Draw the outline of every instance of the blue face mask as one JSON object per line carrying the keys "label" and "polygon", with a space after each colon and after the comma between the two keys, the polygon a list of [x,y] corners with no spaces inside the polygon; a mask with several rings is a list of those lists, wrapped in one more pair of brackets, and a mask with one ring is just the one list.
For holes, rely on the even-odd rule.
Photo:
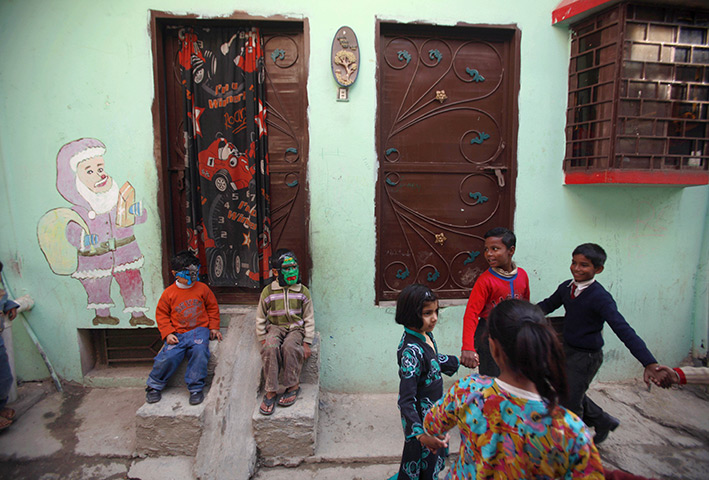
{"label": "blue face mask", "polygon": [[190,265],[190,266],[176,273],[176,277],[182,278],[186,280],[188,286],[191,286],[193,282],[199,281],[199,271],[201,267],[200,265]]}

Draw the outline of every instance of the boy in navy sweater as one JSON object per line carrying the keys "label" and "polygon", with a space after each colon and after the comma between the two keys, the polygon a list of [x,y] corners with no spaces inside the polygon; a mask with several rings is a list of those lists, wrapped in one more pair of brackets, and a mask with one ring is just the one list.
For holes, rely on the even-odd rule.
{"label": "boy in navy sweater", "polygon": [[602,347],[604,343],[602,335],[603,326],[606,321],[636,359],[645,367],[643,378],[647,385],[653,379],[662,382],[661,377],[666,373],[656,371],[657,362],[643,341],[619,312],[613,298],[594,277],[603,271],[606,255],[602,247],[596,244],[588,243],[576,247],[572,254],[571,272],[574,279],[563,282],[551,296],[538,304],[547,315],[563,305],[565,309],[563,328],[563,341],[566,358],[566,368],[568,380],[568,398],[561,402],[563,406],[577,414],[589,426],[595,428],[594,440],[597,445],[606,439],[610,431],[615,430],[620,423],[618,419],[605,412],[587,396],[586,392],[603,361]]}

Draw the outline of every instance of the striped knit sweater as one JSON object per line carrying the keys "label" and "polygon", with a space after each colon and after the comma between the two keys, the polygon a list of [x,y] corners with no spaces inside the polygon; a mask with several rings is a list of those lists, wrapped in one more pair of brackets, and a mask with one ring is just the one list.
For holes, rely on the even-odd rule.
{"label": "striped knit sweater", "polygon": [[260,341],[265,339],[267,323],[292,328],[303,328],[305,332],[304,343],[312,344],[315,330],[313,307],[309,289],[300,283],[282,288],[277,281],[273,281],[270,285],[266,286],[261,293],[256,316],[256,334]]}

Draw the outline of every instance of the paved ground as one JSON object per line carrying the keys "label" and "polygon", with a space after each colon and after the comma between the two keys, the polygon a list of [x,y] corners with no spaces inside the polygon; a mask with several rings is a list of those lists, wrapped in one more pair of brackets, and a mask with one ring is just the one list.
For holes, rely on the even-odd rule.
{"label": "paved ground", "polygon": [[[67,385],[63,394],[55,393],[51,384],[28,383],[20,388],[20,400],[16,406],[20,415],[15,424],[0,435],[0,479],[25,480],[91,480],[96,479],[191,480],[192,457],[136,458],[133,454],[135,443],[135,412],[143,404],[144,392],[138,388],[90,389]],[[709,475],[709,390],[704,387],[649,391],[639,382],[594,384],[592,397],[602,406],[622,421],[621,425],[599,449],[605,465],[660,479],[705,480]],[[297,468],[259,468],[253,480],[302,480],[314,478],[324,480],[379,480],[388,478],[396,471],[403,440],[396,404],[396,395],[347,395],[322,393],[319,440],[315,455]],[[457,439],[451,445],[456,449]]]}

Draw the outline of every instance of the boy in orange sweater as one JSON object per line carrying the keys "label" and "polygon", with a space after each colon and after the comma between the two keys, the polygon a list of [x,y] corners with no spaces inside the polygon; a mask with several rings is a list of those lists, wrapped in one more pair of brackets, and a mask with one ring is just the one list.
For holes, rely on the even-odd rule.
{"label": "boy in orange sweater", "polygon": [[219,309],[215,296],[206,284],[198,281],[200,265],[198,259],[189,251],[182,251],[175,255],[171,261],[172,274],[176,277],[175,283],[166,288],[159,301],[156,310],[156,319],[158,327],[165,344],[155,358],[153,368],[147,381],[146,398],[147,403],[155,403],[161,400],[161,393],[171,375],[175,372],[186,355],[188,359],[185,381],[190,392],[189,403],[193,405],[200,404],[204,398],[203,391],[209,358],[209,340],[221,340]]}

